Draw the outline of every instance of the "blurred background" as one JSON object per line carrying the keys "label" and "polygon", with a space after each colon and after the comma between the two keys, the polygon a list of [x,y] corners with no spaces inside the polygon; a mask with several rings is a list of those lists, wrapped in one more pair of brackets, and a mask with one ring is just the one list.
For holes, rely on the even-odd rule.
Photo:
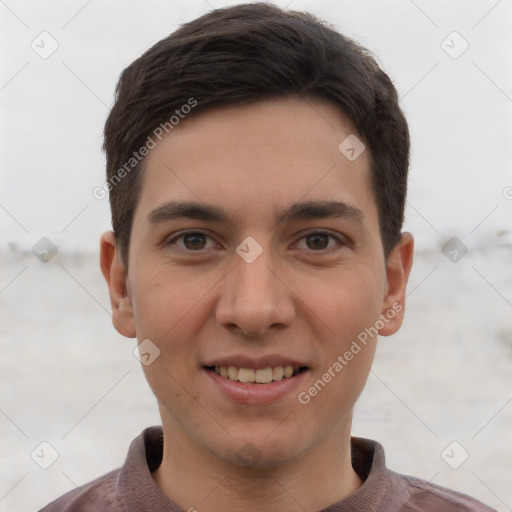
{"label": "blurred background", "polygon": [[[0,510],[10,512],[37,510],[64,493],[123,464],[130,441],[145,427],[160,423],[156,403],[133,353],[137,341],[122,338],[111,326],[109,297],[98,266],[98,236],[110,227],[108,200],[95,198],[93,190],[104,183],[104,156],[101,151],[103,129],[120,72],[146,49],[178,27],[209,10],[239,3],[220,0],[163,1],[77,0],[57,1],[1,0],[0,5],[0,258]],[[397,472],[413,475],[469,494],[502,511],[512,511],[512,143],[512,0],[449,1],[419,0],[356,1],[281,0],[273,2],[286,9],[311,11],[372,50],[397,87],[412,133],[412,158],[405,228],[416,237],[415,264],[409,286],[407,312],[403,329],[393,337],[380,339],[375,365],[355,413],[353,434],[378,440],[386,449],[388,466]]]}

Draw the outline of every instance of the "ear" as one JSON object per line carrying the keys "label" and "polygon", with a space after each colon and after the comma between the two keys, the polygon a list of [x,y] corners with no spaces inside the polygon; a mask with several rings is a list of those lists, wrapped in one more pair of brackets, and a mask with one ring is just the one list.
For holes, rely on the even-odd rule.
{"label": "ear", "polygon": [[381,312],[381,318],[384,325],[379,331],[380,335],[387,336],[393,334],[398,331],[402,324],[405,310],[405,305],[406,287],[412,265],[413,259],[414,240],[412,235],[406,232],[402,234],[400,241],[391,252],[388,259],[387,268],[387,291],[385,295]]}
{"label": "ear", "polygon": [[108,286],[110,296],[112,311],[112,322],[117,331],[124,336],[131,338],[136,336],[135,324],[133,312],[133,305],[126,286],[127,278],[127,272],[121,260],[120,254],[112,231],[108,231],[101,236],[100,243],[100,266]]}

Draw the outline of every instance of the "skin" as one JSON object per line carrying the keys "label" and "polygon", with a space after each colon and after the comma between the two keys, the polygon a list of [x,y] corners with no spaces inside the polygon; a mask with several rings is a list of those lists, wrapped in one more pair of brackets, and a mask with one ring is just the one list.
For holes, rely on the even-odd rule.
{"label": "skin", "polygon": [[[124,336],[151,340],[162,353],[143,370],[158,401],[164,432],[164,459],[152,478],[167,496],[185,510],[232,511],[318,511],[355,492],[363,483],[350,464],[350,435],[353,407],[365,384],[373,360],[377,337],[370,338],[367,344],[306,406],[297,401],[297,393],[312,386],[363,331],[395,307],[395,314],[378,332],[390,336],[402,326],[406,285],[412,263],[413,238],[406,232],[386,261],[383,252],[376,201],[370,185],[370,153],[367,148],[355,161],[349,161],[337,147],[355,129],[331,103],[315,100],[286,99],[202,113],[185,120],[152,150],[146,160],[140,199],[134,215],[127,271],[122,262],[111,231],[101,238],[101,267],[109,287],[115,328]],[[235,403],[219,392],[204,372],[205,361],[234,354],[292,356],[309,367],[301,387],[274,403],[255,405]],[[225,208],[228,222],[181,218],[152,223],[147,216],[156,208],[169,201],[193,201]],[[298,219],[276,223],[275,213],[297,202],[312,201],[341,201],[361,211],[359,216]],[[250,264],[234,250],[249,235],[262,247],[262,253]],[[176,239],[185,230],[193,230],[205,236]],[[240,450],[247,455],[244,466],[239,459]],[[332,235],[311,237],[320,230]]]}

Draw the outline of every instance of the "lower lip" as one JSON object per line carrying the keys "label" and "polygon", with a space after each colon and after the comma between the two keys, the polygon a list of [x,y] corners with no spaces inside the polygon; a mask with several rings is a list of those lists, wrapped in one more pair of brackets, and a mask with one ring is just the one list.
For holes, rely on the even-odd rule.
{"label": "lower lip", "polygon": [[292,377],[286,378],[266,384],[246,383],[235,381],[222,377],[214,372],[203,368],[203,371],[219,390],[230,400],[241,404],[256,405],[269,404],[280,400],[300,388],[306,378],[309,371],[303,371]]}

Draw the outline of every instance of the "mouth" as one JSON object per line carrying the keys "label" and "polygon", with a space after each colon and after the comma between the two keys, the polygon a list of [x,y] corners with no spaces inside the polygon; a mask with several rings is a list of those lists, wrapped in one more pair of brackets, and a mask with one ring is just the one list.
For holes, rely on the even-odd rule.
{"label": "mouth", "polygon": [[244,354],[231,354],[202,362],[202,374],[207,378],[205,382],[208,389],[212,390],[211,400],[217,400],[213,397],[220,396],[232,403],[255,406],[264,406],[278,403],[282,404],[284,400],[293,400],[298,389],[302,389],[311,376],[313,368],[305,364],[306,359],[293,359],[286,355],[272,354],[256,357],[250,357]]}
{"label": "mouth", "polygon": [[307,366],[277,366],[253,369],[234,366],[204,366],[206,370],[214,373],[227,380],[244,383],[253,384],[267,384],[284,380],[294,377],[308,370]]}

